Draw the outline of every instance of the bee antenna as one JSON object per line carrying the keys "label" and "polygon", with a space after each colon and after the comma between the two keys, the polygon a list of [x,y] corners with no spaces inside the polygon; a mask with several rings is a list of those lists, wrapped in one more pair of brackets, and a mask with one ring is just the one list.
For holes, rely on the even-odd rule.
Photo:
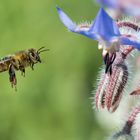
{"label": "bee antenna", "polygon": [[36,51],[38,52],[44,48],[46,47],[44,46],[43,46]]}
{"label": "bee antenna", "polygon": [[43,50],[37,51],[38,55],[39,54],[45,51],[49,51],[51,49],[45,49]]}
{"label": "bee antenna", "polygon": [[[44,51],[49,51],[49,49],[45,49],[44,48],[46,47],[44,46],[43,46],[37,50],[38,55],[39,54]],[[42,49],[43,49],[44,49],[43,51]]]}

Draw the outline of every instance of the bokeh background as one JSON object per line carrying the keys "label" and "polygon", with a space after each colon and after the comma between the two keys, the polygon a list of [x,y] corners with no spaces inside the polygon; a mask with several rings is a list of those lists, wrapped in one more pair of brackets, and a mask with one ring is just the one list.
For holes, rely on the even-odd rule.
{"label": "bokeh background", "polygon": [[35,65],[35,70],[33,71],[29,68],[26,69],[26,78],[22,77],[20,72],[16,73],[18,82],[17,87],[17,92],[10,87],[8,72],[0,73],[0,140],[102,140],[108,133],[105,127],[100,126],[95,116],[96,111],[92,109],[91,91],[94,90],[94,86],[96,82],[97,75],[99,68],[102,64],[102,58],[101,53],[97,48],[97,43],[88,38],[68,32],[59,19],[55,8],[57,4],[77,23],[85,21],[92,21],[96,15],[99,8],[93,0],[45,0],[0,0],[0,56],[2,57],[8,54],[11,54],[19,50],[22,50],[30,48],[40,48],[41,46],[45,46],[51,50],[40,55],[44,63]]}

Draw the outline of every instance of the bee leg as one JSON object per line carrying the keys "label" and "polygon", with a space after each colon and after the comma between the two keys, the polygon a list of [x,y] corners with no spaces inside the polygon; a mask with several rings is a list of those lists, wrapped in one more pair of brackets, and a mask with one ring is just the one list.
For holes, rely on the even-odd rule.
{"label": "bee leg", "polygon": [[23,66],[19,66],[21,67],[19,68],[21,72],[21,74],[24,78],[25,76],[25,68]]}
{"label": "bee leg", "polygon": [[9,69],[9,79],[11,83],[12,89],[14,86],[16,91],[17,78],[16,80],[16,77],[14,67],[12,64],[10,64]]}
{"label": "bee leg", "polygon": [[32,64],[30,65],[32,70],[34,70],[34,63],[30,63]]}
{"label": "bee leg", "polygon": [[25,76],[25,69],[24,67],[21,71],[21,74],[24,78]]}

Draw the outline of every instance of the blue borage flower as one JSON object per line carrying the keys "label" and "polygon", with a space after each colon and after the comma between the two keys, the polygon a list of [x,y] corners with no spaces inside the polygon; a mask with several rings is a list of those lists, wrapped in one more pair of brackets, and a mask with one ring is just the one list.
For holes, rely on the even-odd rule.
{"label": "blue borage flower", "polygon": [[138,16],[139,18],[140,14],[140,1],[138,0],[97,0],[98,3],[104,6],[118,10],[126,14],[131,15]]}
{"label": "blue borage flower", "polygon": [[117,0],[97,0],[98,3],[104,5],[102,6],[107,6],[113,8],[119,8],[119,6]]}
{"label": "blue borage flower", "polygon": [[121,44],[122,45],[130,45],[140,50],[140,41],[135,39],[134,38],[128,35],[121,35],[121,34],[117,25],[115,21],[107,14],[103,8],[100,9],[95,19],[91,25],[85,24],[76,25],[59,7],[57,7],[57,11],[59,15],[60,19],[65,26],[66,26],[69,31],[76,33],[81,34],[99,42],[99,47],[108,52],[115,52],[119,50]]}

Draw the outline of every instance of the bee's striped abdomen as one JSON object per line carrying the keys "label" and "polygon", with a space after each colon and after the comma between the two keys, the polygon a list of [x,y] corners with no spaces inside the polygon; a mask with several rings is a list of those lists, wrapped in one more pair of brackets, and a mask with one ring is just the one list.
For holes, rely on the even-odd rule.
{"label": "bee's striped abdomen", "polygon": [[3,72],[8,70],[9,68],[10,62],[11,64],[11,58],[13,57],[9,56],[7,56],[5,57],[0,59],[0,72]]}

